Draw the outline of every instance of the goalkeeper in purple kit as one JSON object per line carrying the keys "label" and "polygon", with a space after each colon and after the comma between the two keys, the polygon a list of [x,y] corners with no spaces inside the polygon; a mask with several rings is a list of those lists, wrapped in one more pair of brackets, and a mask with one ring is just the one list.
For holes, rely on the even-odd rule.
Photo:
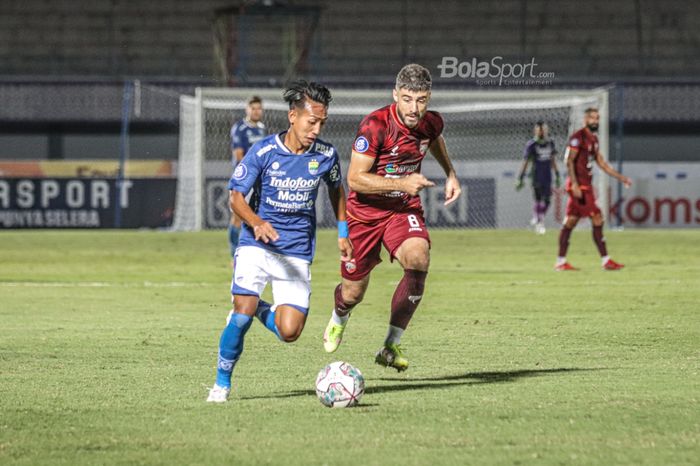
{"label": "goalkeeper in purple kit", "polygon": [[552,177],[552,170],[555,175],[555,186],[560,187],[560,174],[557,167],[556,160],[557,151],[554,142],[548,138],[548,128],[546,122],[538,121],[534,127],[534,137],[527,142],[524,152],[524,158],[516,185],[517,190],[522,189],[528,167],[531,163],[530,177],[533,193],[534,203],[533,210],[534,214],[531,223],[535,228],[536,233],[545,234],[544,218],[550,205]]}

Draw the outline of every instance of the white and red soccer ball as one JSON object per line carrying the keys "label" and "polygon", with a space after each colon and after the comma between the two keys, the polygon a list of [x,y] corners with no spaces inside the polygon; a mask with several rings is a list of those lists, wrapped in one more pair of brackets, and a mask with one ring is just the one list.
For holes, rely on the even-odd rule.
{"label": "white and red soccer ball", "polygon": [[350,407],[356,405],[364,393],[365,385],[364,379],[362,374],[359,370],[348,363],[339,361],[327,365],[318,374],[316,381],[316,393],[322,404],[328,407],[339,408]]}

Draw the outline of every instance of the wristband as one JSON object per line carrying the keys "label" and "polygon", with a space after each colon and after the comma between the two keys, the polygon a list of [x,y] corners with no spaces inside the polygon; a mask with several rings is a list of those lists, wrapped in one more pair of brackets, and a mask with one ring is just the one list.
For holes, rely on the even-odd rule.
{"label": "wristband", "polygon": [[348,225],[347,221],[343,220],[344,221],[339,221],[337,222],[338,230],[338,237],[341,238],[348,238],[349,232]]}

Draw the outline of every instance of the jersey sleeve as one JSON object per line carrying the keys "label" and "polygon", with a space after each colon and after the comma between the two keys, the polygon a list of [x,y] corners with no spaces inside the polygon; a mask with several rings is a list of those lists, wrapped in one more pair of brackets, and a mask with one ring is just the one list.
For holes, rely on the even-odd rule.
{"label": "jersey sleeve", "polygon": [[378,156],[383,145],[387,127],[385,122],[373,113],[363,119],[360,125],[353,147],[353,151],[374,158]]}
{"label": "jersey sleeve", "polygon": [[533,153],[532,149],[534,144],[532,141],[528,141],[528,142],[525,147],[523,154],[523,159],[528,160],[532,158]]}
{"label": "jersey sleeve", "polygon": [[580,135],[577,132],[570,137],[567,145],[567,149],[578,152],[582,143]]}
{"label": "jersey sleeve", "polygon": [[329,189],[337,189],[342,181],[342,177],[338,154],[334,147],[333,152],[331,169],[324,175],[323,179]]}
{"label": "jersey sleeve", "polygon": [[263,172],[263,165],[265,156],[258,156],[254,150],[257,145],[252,147],[241,161],[236,167],[229,181],[229,190],[232,190],[247,194],[254,185]]}
{"label": "jersey sleeve", "polygon": [[243,125],[236,123],[231,130],[231,150],[241,149],[245,150],[248,144],[246,136],[245,131],[241,131]]}
{"label": "jersey sleeve", "polygon": [[555,142],[553,140],[549,142],[551,142],[552,156],[556,156],[558,153],[557,149],[556,148]]}

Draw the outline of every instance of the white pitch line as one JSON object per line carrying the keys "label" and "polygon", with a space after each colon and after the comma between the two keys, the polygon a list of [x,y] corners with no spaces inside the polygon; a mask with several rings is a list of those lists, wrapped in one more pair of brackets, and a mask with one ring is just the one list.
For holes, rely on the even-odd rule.
{"label": "white pitch line", "polygon": [[165,288],[190,287],[213,286],[219,286],[219,283],[191,282],[164,282],[160,283],[156,282],[126,283],[104,282],[0,282],[0,287],[89,287],[142,287]]}

